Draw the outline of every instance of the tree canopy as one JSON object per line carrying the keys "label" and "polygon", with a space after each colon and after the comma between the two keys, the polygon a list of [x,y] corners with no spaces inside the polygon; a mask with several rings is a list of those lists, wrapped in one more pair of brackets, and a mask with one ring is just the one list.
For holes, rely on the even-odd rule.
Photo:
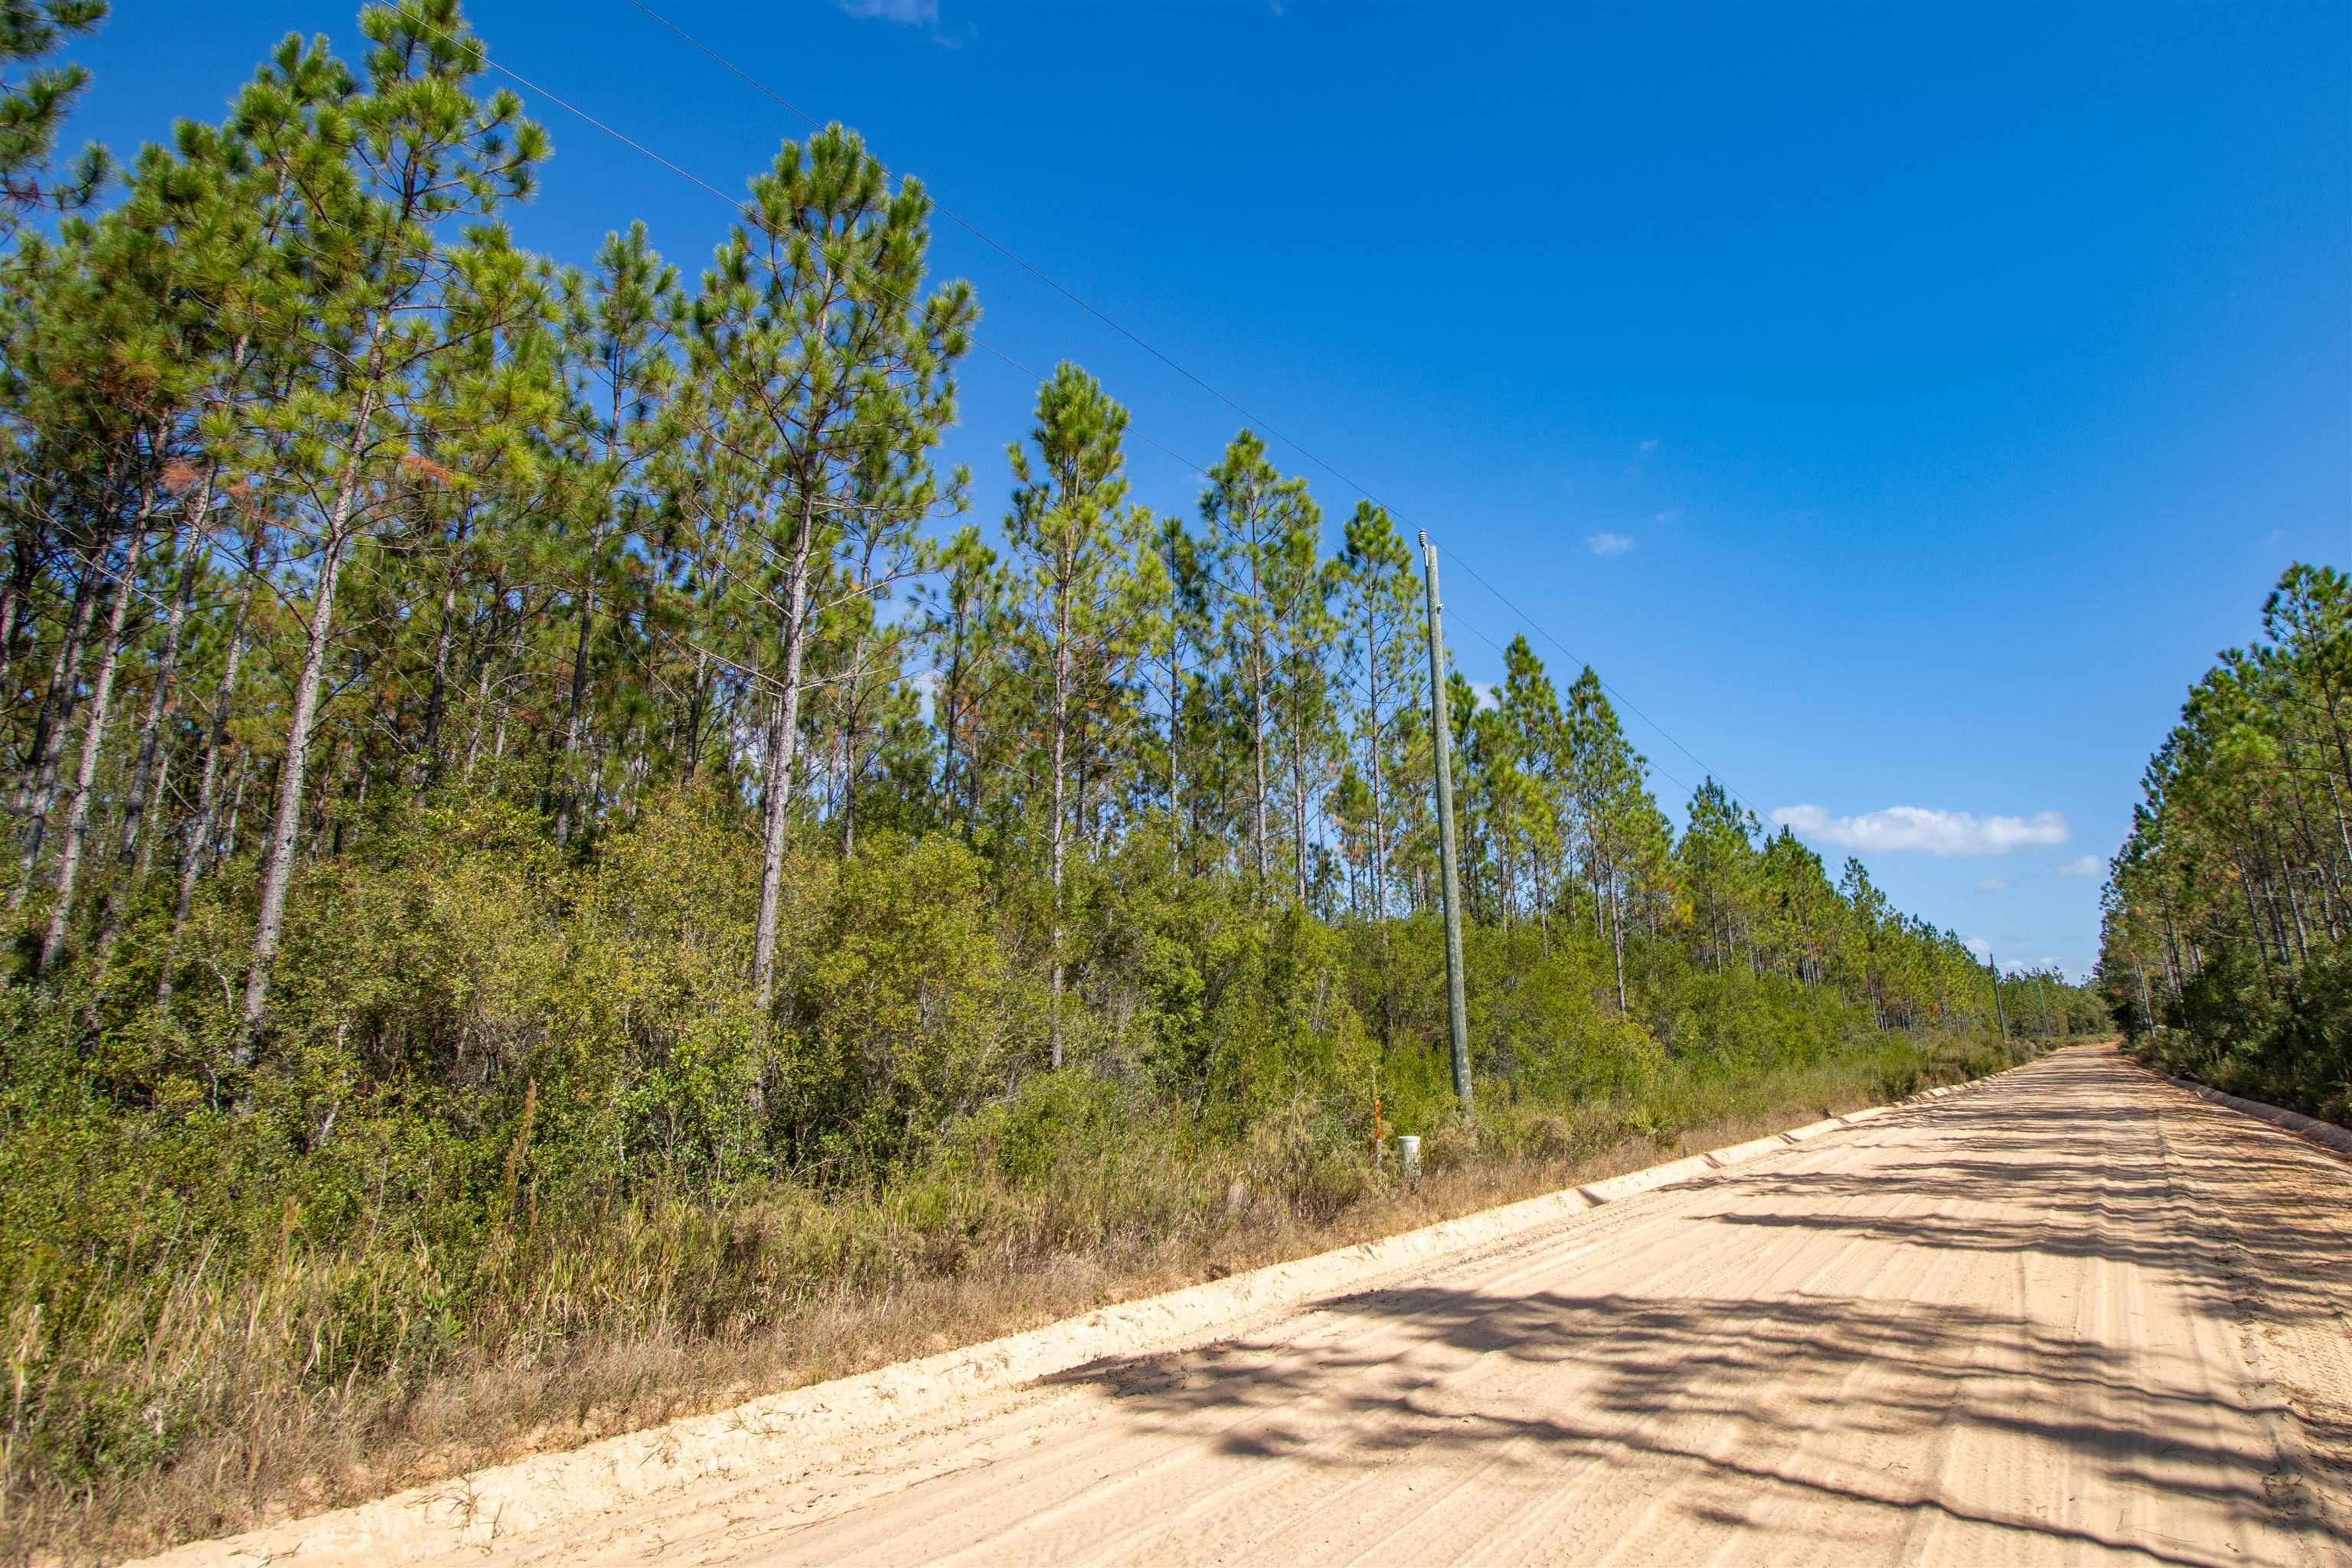
{"label": "tree canopy", "polygon": [[[593,257],[530,255],[506,226],[550,164],[550,143],[453,0],[369,5],[356,64],[299,35],[271,47],[218,122],[190,121],[125,163],[52,167],[82,75],[46,60],[103,7],[49,0],[1,8],[0,151],[0,738],[9,950],[0,960],[0,1310],[19,1339],[5,1513],[184,1460],[236,1424],[238,1389],[212,1352],[141,1360],[203,1280],[247,1303],[203,1321],[288,1323],[273,1390],[408,1389],[478,1345],[559,1345],[586,1310],[701,1323],[764,1321],[731,1227],[752,1202],[872,1205],[949,1271],[980,1233],[970,1194],[1029,1194],[1011,1259],[1223,1215],[1235,1169],[1326,1215],[1369,1189],[1372,1138],[1404,1124],[1492,1160],[1558,1156],[1571,1113],[1617,1137],[1674,1137],[1673,1105],[1840,1062],[1875,1095],[1907,1091],[1931,1043],[2084,1027],[2083,996],[2053,978],[1997,984],[1955,935],[1895,911],[1856,863],[1832,871],[1709,779],[1675,821],[1594,670],[1550,671],[1520,637],[1490,699],[1452,678],[1477,1125],[1461,1122],[1448,1085],[1426,618],[1399,521],[1369,500],[1333,512],[1247,428],[1189,493],[1136,494],[1118,390],[1060,363],[993,473],[940,465],[980,310],[970,284],[933,275],[930,197],[839,124],[777,148],[698,268],[663,257],[624,214]],[[2279,644],[2219,672],[2162,765],[2110,942],[2109,979],[2143,962],[2179,1016],[2211,984],[2284,996],[2338,930],[2346,749],[2343,580],[2292,577],[2273,609]],[[790,1283],[886,1279],[852,1233],[812,1218]],[[611,1236],[640,1223],[677,1242],[627,1284],[579,1285]],[[1096,1230],[1050,1193],[1094,1181]]]}
{"label": "tree canopy", "polygon": [[2170,1069],[2338,1121],[2352,1120],[2352,906],[2346,900],[2352,862],[2352,586],[2336,568],[2294,563],[2263,605],[2260,641],[2225,653],[2189,693],[2179,721],[2151,755],[2130,834],[2109,866],[2098,979],[2117,1018]]}

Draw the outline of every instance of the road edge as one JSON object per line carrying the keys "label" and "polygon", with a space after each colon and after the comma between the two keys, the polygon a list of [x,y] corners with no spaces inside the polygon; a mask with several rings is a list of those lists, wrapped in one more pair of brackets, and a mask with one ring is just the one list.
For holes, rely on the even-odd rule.
{"label": "road edge", "polygon": [[2352,1131],[2294,1110],[2232,1095],[2196,1081],[2168,1074],[2158,1073],[2158,1077],[2209,1101],[2284,1129],[2347,1156],[2352,1156]]}
{"label": "road edge", "polygon": [[[866,1436],[983,1394],[1003,1393],[1110,1355],[1130,1353],[1351,1289],[1400,1268],[1513,1239],[1557,1220],[1759,1159],[1906,1108],[1969,1092],[2034,1062],[1798,1127],[1402,1233],[1111,1306],[982,1343],[754,1399],[731,1408],[479,1469],[449,1480],[228,1536],[182,1544],[130,1568],[238,1568],[295,1556],[307,1563],[362,1559],[373,1568],[465,1551],[481,1552],[518,1536],[571,1525],[693,1485],[740,1478],[803,1444]],[[569,1502],[584,1494],[600,1498],[594,1508]]]}

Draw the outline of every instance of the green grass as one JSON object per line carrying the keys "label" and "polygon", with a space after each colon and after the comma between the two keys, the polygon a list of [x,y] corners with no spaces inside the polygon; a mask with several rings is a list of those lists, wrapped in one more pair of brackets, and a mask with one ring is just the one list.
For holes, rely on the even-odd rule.
{"label": "green grass", "polygon": [[310,1245],[289,1197],[271,1235],[180,1250],[159,1234],[76,1293],[33,1294],[33,1271],[16,1270],[5,1296],[11,1393],[0,1547],[9,1556],[113,1557],[385,1492],[539,1448],[566,1445],[1017,1330],[1101,1304],[1393,1232],[1997,1069],[2021,1058],[1995,1044],[1882,1035],[1804,1062],[1744,1068],[1710,1058],[1659,1060],[1612,1091],[1564,1105],[1484,1081],[1475,1130],[1442,1115],[1423,1127],[1424,1182],[1404,1191],[1345,1127],[1305,1110],[1227,1138],[1082,1079],[1042,1078],[957,1127],[921,1161],[866,1185],[751,1184],[717,1195],[667,1194],[550,1213],[516,1202],[488,1234],[437,1237],[414,1223]]}

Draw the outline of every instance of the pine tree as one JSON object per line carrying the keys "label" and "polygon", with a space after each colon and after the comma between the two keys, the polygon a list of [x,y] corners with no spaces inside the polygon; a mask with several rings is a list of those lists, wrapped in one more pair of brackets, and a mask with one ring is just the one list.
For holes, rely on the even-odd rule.
{"label": "pine tree", "polygon": [[[455,0],[414,0],[406,7],[370,6],[360,21],[370,44],[366,88],[311,117],[309,133],[264,149],[309,196],[303,225],[315,266],[308,341],[317,357],[316,377],[271,407],[267,421],[281,467],[279,488],[304,495],[302,529],[311,558],[303,656],[293,687],[242,1012],[248,1039],[264,1022],[306,797],[308,756],[333,632],[338,580],[353,542],[383,519],[367,492],[388,479],[402,451],[395,405],[406,380],[444,344],[414,313],[438,293],[451,265],[436,232],[456,218],[482,216],[527,195],[547,141],[508,89],[478,100],[467,89],[484,68],[484,47],[465,25]],[[264,115],[276,106],[264,100],[250,107]]]}
{"label": "pine tree", "polygon": [[777,629],[760,679],[766,691],[762,876],[751,973],[761,1005],[772,999],[781,881],[808,647],[835,552],[853,531],[904,537],[937,497],[920,483],[870,501],[859,493],[861,475],[922,465],[953,411],[952,363],[962,354],[976,311],[968,286],[951,283],[919,302],[931,205],[919,183],[908,177],[893,193],[882,167],[855,134],[832,125],[803,147],[787,142],[768,172],[753,180],[743,219],[719,252],[693,307],[689,372],[724,401],[712,416],[729,434],[719,445],[748,468],[755,490],[737,581],[751,577]]}
{"label": "pine tree", "polygon": [[967,845],[972,842],[982,810],[984,699],[1002,677],[1003,651],[1010,640],[1010,594],[1006,574],[975,525],[965,524],[940,552],[937,572],[924,599],[922,626],[931,650],[933,721],[941,736],[942,760],[937,784],[946,819],[958,825]]}
{"label": "pine tree", "polygon": [[1524,636],[1517,636],[1507,648],[1505,676],[1497,705],[1497,717],[1508,732],[1517,772],[1512,823],[1516,833],[1515,847],[1525,856],[1528,900],[1541,928],[1548,952],[1552,893],[1550,879],[1558,873],[1565,803],[1567,721],[1556,689]]}
{"label": "pine tree", "polygon": [[98,195],[112,168],[105,151],[95,144],[84,150],[60,179],[51,180],[48,172],[64,122],[90,79],[87,68],[78,64],[37,66],[19,79],[13,75],[15,68],[40,60],[56,50],[67,36],[93,32],[108,13],[107,0],[5,0],[0,6],[0,232],[11,230],[30,209],[68,210],[86,205]]}
{"label": "pine tree", "polygon": [[1217,630],[1226,667],[1247,706],[1252,772],[1249,814],[1256,874],[1262,887],[1271,881],[1272,860],[1267,822],[1269,798],[1267,757],[1281,640],[1288,615],[1303,607],[1312,554],[1302,561],[1299,542],[1316,537],[1313,504],[1302,481],[1283,479],[1268,458],[1264,440],[1246,428],[1236,435],[1210,477],[1200,505],[1208,531],[1203,549],[1221,604]]}
{"label": "pine tree", "polygon": [[555,841],[567,843],[582,811],[581,754],[586,744],[595,633],[601,607],[631,592],[642,523],[651,508],[643,482],[664,426],[660,413],[676,373],[667,338],[679,308],[677,273],[651,248],[642,222],[605,237],[592,279],[569,289],[563,321],[564,368],[587,425],[594,468],[583,487],[584,524],[572,569],[578,582],[572,596],[576,629],[571,658],[554,823]]}
{"label": "pine tree", "polygon": [[1127,486],[1121,441],[1129,416],[1092,376],[1066,360],[1038,392],[1034,457],[1018,443],[1008,448],[1015,486],[1003,535],[1024,584],[1024,623],[1039,667],[1034,684],[1044,703],[1050,785],[1046,834],[1053,918],[1049,935],[1050,1056],[1055,1068],[1064,1060],[1059,1005],[1065,980],[1062,910],[1071,823],[1071,773],[1088,761],[1070,754],[1080,706],[1101,688],[1109,640],[1118,634],[1110,589],[1121,553],[1118,525]]}
{"label": "pine tree", "polygon": [[1139,581],[1158,585],[1161,595],[1159,611],[1150,623],[1152,657],[1159,662],[1165,726],[1165,802],[1171,868],[1181,870],[1186,864],[1183,826],[1187,800],[1183,786],[1187,706],[1196,696],[1199,677],[1188,667],[1188,655],[1205,647],[1209,637],[1212,583],[1204,563],[1201,542],[1188,531],[1178,515],[1158,517],[1144,544],[1156,562],[1149,575],[1139,570]]}
{"label": "pine tree", "polygon": [[1266,563],[1265,588],[1277,647],[1275,709],[1288,764],[1294,900],[1301,909],[1309,905],[1313,876],[1309,818],[1319,811],[1316,799],[1339,752],[1329,679],[1329,655],[1339,627],[1329,611],[1339,573],[1320,558],[1320,512],[1302,483],[1293,483],[1276,511],[1281,532]]}
{"label": "pine tree", "polygon": [[1362,500],[1346,525],[1340,565],[1339,598],[1345,666],[1349,678],[1350,720],[1365,788],[1364,802],[1370,823],[1370,908],[1375,918],[1389,913],[1389,865],[1391,850],[1393,772],[1385,765],[1397,738],[1397,713],[1417,707],[1417,679],[1425,667],[1425,629],[1419,615],[1412,555],[1384,508]]}
{"label": "pine tree", "polygon": [[1643,870],[1662,871],[1667,827],[1642,780],[1643,757],[1630,745],[1594,671],[1588,666],[1580,671],[1569,694],[1569,784],[1582,825],[1588,880],[1592,887],[1596,930],[1610,945],[1619,1013],[1627,1011],[1625,920],[1629,895],[1643,883]]}

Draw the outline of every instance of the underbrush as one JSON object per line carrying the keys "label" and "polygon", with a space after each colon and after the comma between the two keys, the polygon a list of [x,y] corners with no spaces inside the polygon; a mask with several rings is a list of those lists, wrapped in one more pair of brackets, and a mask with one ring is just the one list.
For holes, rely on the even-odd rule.
{"label": "underbrush", "polygon": [[[1590,920],[1468,927],[1468,997],[1478,1118],[1457,1116],[1447,1063],[1443,942],[1433,916],[1326,921],[1236,879],[1181,876],[1151,837],[1071,867],[1065,992],[1051,992],[1034,884],[1001,875],[953,837],[867,833],[854,861],[813,835],[781,868],[773,996],[763,1005],[748,983],[759,848],[709,797],[677,795],[582,855],[552,851],[534,809],[500,796],[404,805],[297,884],[266,1035],[247,1042],[233,1026],[251,913],[233,897],[202,898],[176,946],[131,938],[106,971],[15,976],[0,1001],[0,1331],[11,1377],[0,1454],[0,1556],[110,1557],[320,1508],[1044,1321],[1107,1301],[1399,1229],[1991,1069],[2011,1058],[1976,1043],[1975,971],[1855,969],[1853,984],[1808,984],[1759,962],[1696,964],[1675,934],[1628,934],[1621,1005],[1614,954]],[[1376,1128],[1423,1136],[1424,1182],[1406,1193],[1370,1158]],[[1915,1036],[1877,1026],[1895,1016],[1936,1026]]]}
{"label": "underbrush", "polygon": [[2331,954],[2316,958],[2302,971],[2272,989],[2258,984],[2246,963],[2225,955],[2189,985],[2168,1026],[2134,1036],[2126,1047],[2135,1058],[2155,1069],[2246,1098],[2282,1106],[2340,1125],[2352,1125],[2352,957]]}
{"label": "underbrush", "polygon": [[[1030,1078],[1014,1095],[959,1121],[918,1162],[865,1184],[761,1180],[709,1194],[652,1194],[608,1205],[538,1204],[507,1173],[504,1204],[480,1236],[406,1222],[351,1228],[331,1246],[307,1241],[299,1201],[286,1198],[269,1232],[183,1247],[151,1189],[125,1247],[73,1292],[53,1288],[73,1260],[29,1256],[40,1216],[18,1211],[5,1303],[12,1390],[0,1546],[9,1557],[111,1558],[392,1491],[541,1448],[559,1447],[1035,1325],[1109,1302],[1398,1231],[2006,1067],[2023,1054],[1992,1043],[1885,1034],[1859,1038],[1808,1060],[1759,1066],[1708,1058],[1653,1060],[1580,1104],[1545,1101],[1504,1079],[1484,1081],[1475,1131],[1441,1113],[1423,1123],[1425,1179],[1407,1190],[1351,1127],[1325,1114],[1269,1119],[1237,1137],[1211,1134],[1180,1105],[1151,1107],[1080,1075]],[[87,1200],[129,1152],[89,1147],[48,1167]],[[63,1207],[66,1193],[19,1194]]]}

